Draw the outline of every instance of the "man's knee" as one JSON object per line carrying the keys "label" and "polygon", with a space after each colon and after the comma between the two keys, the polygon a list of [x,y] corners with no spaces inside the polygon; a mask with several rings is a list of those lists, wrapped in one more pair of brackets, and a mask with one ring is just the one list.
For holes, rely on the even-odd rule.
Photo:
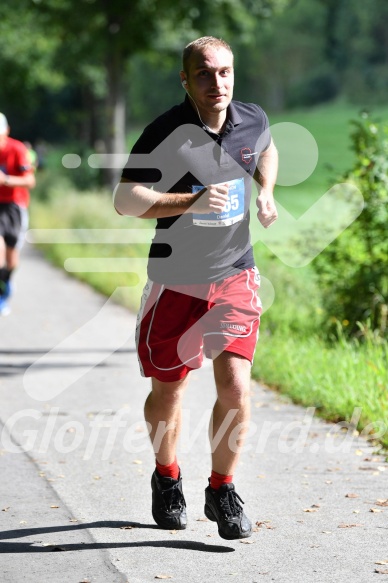
{"label": "man's knee", "polygon": [[221,386],[217,386],[217,393],[218,401],[230,409],[239,409],[247,404],[250,396],[250,387],[248,383],[244,382],[241,383],[235,380],[230,380],[232,381],[226,383]]}
{"label": "man's knee", "polygon": [[188,374],[185,378],[172,382],[164,382],[159,380],[155,378],[152,378],[152,394],[151,392],[153,398],[161,401],[164,405],[168,404],[173,405],[180,402],[183,395],[184,389],[186,388],[188,381]]}
{"label": "man's knee", "polygon": [[231,407],[235,407],[239,408],[246,403],[250,393],[250,377],[251,365],[248,360],[241,356],[230,353],[226,353],[217,358],[218,362],[215,361],[214,371],[218,397],[218,400]]}

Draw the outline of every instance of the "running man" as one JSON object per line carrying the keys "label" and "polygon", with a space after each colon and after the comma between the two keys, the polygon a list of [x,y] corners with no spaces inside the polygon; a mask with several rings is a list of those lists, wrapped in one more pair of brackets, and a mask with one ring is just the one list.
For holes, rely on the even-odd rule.
{"label": "running man", "polygon": [[[258,335],[261,306],[258,296],[259,274],[255,266],[249,232],[249,208],[253,178],[257,185],[257,216],[264,228],[268,227],[278,218],[273,193],[277,173],[278,155],[269,133],[267,116],[259,106],[232,100],[234,82],[233,53],[228,43],[213,37],[202,37],[189,44],[183,51],[183,68],[179,75],[186,94],[184,101],[159,117],[146,128],[134,147],[115,193],[115,208],[119,214],[157,219],[156,233],[151,246],[148,264],[148,281],[144,290],[137,326],[137,348],[142,375],[151,377],[152,389],[145,402],[145,413],[156,458],[156,468],[151,478],[153,518],[164,529],[185,529],[187,522],[181,475],[175,454],[181,421],[181,400],[192,370],[201,367],[203,355],[212,359],[217,393],[209,433],[212,446],[211,473],[205,493],[205,515],[217,523],[219,535],[228,540],[250,537],[253,527],[245,514],[233,483],[233,477],[250,417],[250,372]],[[221,440],[217,434],[222,425]],[[161,436],[160,427],[166,427]]]}
{"label": "running man", "polygon": [[28,217],[27,210],[29,202],[29,190],[35,187],[35,176],[29,158],[27,149],[22,142],[9,137],[9,128],[7,120],[4,114],[0,113],[0,315],[7,315],[9,311],[8,300],[11,294],[11,276],[19,261],[19,251],[24,239],[24,234],[28,225]]}

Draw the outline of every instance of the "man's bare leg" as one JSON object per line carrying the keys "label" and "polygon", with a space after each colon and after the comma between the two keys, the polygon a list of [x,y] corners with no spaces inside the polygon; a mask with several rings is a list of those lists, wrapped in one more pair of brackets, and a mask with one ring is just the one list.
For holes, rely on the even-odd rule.
{"label": "man's bare leg", "polygon": [[6,267],[6,247],[5,243],[4,238],[0,236],[0,269]]}
{"label": "man's bare leg", "polygon": [[147,397],[144,409],[145,418],[149,426],[150,436],[156,459],[157,468],[151,478],[152,496],[152,512],[154,520],[163,529],[185,529],[187,524],[186,507],[182,487],[182,481],[176,459],[176,449],[181,427],[181,403],[184,390],[188,382],[188,374],[184,379],[174,382],[162,382],[154,378],[152,380],[152,391]]}
{"label": "man's bare leg", "polygon": [[[226,475],[232,475],[237,465],[250,417],[250,382],[251,364],[246,358],[230,352],[223,352],[213,361],[215,381],[217,390],[217,399],[213,409],[213,413],[209,430],[209,435],[212,445],[212,469],[219,474]],[[212,444],[215,436],[217,441]],[[235,429],[240,425],[241,430]],[[216,435],[220,429],[220,436]]]}
{"label": "man's bare leg", "polygon": [[19,262],[19,250],[20,249],[7,247],[6,249],[5,260],[5,264],[8,270],[11,271],[15,269],[18,266]]}
{"label": "man's bare leg", "polygon": [[252,535],[252,524],[244,513],[241,505],[242,501],[235,490],[232,480],[247,430],[250,416],[250,363],[247,359],[232,353],[224,352],[215,358],[213,362],[217,393],[217,399],[213,409],[213,413],[209,429],[209,435],[212,447],[212,473],[209,485],[205,491],[205,515],[211,520],[217,522],[219,535],[226,540],[242,539]]}
{"label": "man's bare leg", "polygon": [[8,300],[11,291],[10,284],[10,276],[13,270],[16,266],[18,262],[18,251],[7,247],[4,238],[0,236],[0,315],[4,316],[9,313]]}
{"label": "man's bare leg", "polygon": [[150,437],[154,450],[156,458],[160,464],[164,465],[171,464],[174,460],[176,456],[176,448],[181,426],[181,402],[184,391],[188,383],[188,374],[185,378],[175,382],[162,382],[152,377],[152,389],[146,400],[144,408],[145,419],[149,425]]}

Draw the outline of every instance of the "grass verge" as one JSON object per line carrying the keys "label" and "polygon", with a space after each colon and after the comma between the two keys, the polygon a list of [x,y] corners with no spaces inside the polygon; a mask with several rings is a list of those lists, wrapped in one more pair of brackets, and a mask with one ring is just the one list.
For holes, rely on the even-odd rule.
{"label": "grass verge", "polygon": [[[355,420],[355,428],[373,440],[388,448],[388,391],[388,347],[386,343],[379,346],[372,344],[357,345],[356,343],[343,341],[329,345],[315,335],[308,338],[292,337],[281,334],[267,335],[263,332],[259,341],[253,368],[253,377],[277,388],[284,394],[288,395],[292,400],[305,406],[315,407],[317,414],[332,422]],[[356,407],[360,409],[359,417],[355,412]]]}

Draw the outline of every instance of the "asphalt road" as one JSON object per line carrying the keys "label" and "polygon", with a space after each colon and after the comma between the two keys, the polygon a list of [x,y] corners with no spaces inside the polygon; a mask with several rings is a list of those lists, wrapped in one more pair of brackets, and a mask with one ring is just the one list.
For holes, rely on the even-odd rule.
{"label": "asphalt road", "polygon": [[203,513],[204,493],[210,466],[206,427],[215,395],[210,364],[193,374],[184,402],[184,427],[179,451],[189,522],[187,531],[163,531],[153,524],[150,505],[153,457],[143,424],[142,409],[150,382],[140,377],[134,346],[134,315],[44,262],[37,250],[26,244],[21,267],[15,277],[16,290],[12,302],[12,314],[0,320],[0,398],[1,402],[0,485],[0,583],[119,583],[149,583],[163,578],[178,583],[228,582],[332,583],[347,580],[358,583],[388,580],[388,465],[372,444],[353,432],[321,421],[312,411],[297,406],[270,390],[252,382],[252,425],[235,479],[236,489],[246,503],[245,511],[257,526],[253,536],[244,542],[219,539],[215,524],[206,520]]}

